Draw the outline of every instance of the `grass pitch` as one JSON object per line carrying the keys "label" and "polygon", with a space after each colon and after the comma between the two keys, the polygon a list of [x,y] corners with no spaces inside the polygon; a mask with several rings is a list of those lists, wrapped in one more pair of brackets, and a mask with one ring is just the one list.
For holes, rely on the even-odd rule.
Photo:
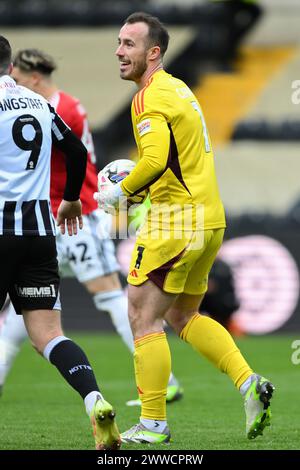
{"label": "grass pitch", "polygon": [[[272,406],[273,418],[271,427],[265,430],[265,435],[252,441],[245,438],[245,419],[242,399],[228,378],[176,337],[169,336],[172,353],[173,370],[184,388],[185,394],[182,400],[168,406],[168,420],[172,435],[171,445],[154,446],[150,449],[195,450],[221,449],[226,450],[299,449],[300,438],[299,379],[300,365],[293,365],[291,361],[292,350],[291,345],[297,336],[246,337],[238,341],[239,347],[255,371],[271,379],[276,388]],[[34,449],[93,449],[94,445],[91,428],[80,397],[62,379],[56,369],[33,351],[27,342],[23,347],[8,378],[0,400],[1,418],[0,450]],[[103,394],[116,408],[118,425],[121,431],[126,430],[139,420],[139,408],[128,408],[125,404],[126,400],[136,398],[132,358],[116,334],[92,334],[70,335],[86,352],[94,369]],[[149,449],[148,445],[134,446],[123,445],[122,449]]]}

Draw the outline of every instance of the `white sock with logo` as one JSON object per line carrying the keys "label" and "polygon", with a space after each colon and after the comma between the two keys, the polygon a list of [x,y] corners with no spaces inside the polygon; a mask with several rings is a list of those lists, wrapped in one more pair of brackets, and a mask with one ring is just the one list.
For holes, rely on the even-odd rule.
{"label": "white sock with logo", "polygon": [[143,418],[140,418],[140,423],[148,430],[153,432],[162,433],[167,425],[167,421],[163,420],[155,420]]}
{"label": "white sock with logo", "polygon": [[84,402],[87,414],[90,417],[92,411],[96,401],[96,399],[97,401],[99,396],[102,401],[104,399],[102,395],[99,391],[92,391],[84,398]]}
{"label": "white sock with logo", "polygon": [[5,379],[11,368],[14,360],[20,349],[21,345],[28,336],[24,323],[22,315],[17,315],[11,302],[10,302],[6,308],[2,312],[4,319],[0,331],[0,358],[1,356],[0,365],[0,386],[4,385]]}
{"label": "white sock with logo", "polygon": [[239,390],[243,397],[244,396],[245,396],[251,384],[255,377],[255,374],[252,374],[246,379],[240,387]]}
{"label": "white sock with logo", "polygon": [[104,292],[100,292],[94,295],[93,299],[96,307],[99,310],[107,311],[109,314],[116,330],[123,340],[126,345],[133,354],[134,350],[134,346],[133,337],[128,317],[128,299],[123,290],[119,289],[119,290],[108,291]]}
{"label": "white sock with logo", "polygon": [[12,344],[17,348],[28,336],[23,319],[23,315],[17,315],[14,308],[12,303],[10,301],[8,305],[1,313],[4,318],[1,328],[0,333],[0,338]]}

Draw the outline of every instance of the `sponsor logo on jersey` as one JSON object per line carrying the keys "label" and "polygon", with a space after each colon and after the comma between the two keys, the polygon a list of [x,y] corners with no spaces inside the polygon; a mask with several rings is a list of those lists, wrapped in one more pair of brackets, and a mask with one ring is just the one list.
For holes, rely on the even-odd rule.
{"label": "sponsor logo on jersey", "polygon": [[23,287],[15,286],[17,293],[19,297],[29,298],[44,297],[56,297],[55,287],[54,284],[50,284],[50,286],[42,287]]}
{"label": "sponsor logo on jersey", "polygon": [[151,124],[150,119],[146,119],[137,124],[137,129],[140,136],[141,136],[151,131]]}

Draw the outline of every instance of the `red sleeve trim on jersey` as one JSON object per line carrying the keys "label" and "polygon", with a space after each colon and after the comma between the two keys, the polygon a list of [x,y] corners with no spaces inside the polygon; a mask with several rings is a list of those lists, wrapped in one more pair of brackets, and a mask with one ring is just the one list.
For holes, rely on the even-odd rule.
{"label": "red sleeve trim on jersey", "polygon": [[135,114],[137,117],[139,113],[138,111],[137,104],[136,99],[137,101],[137,95],[135,95],[134,98],[133,102],[134,106]]}
{"label": "red sleeve trim on jersey", "polygon": [[135,95],[133,103],[134,103],[134,107],[136,116],[144,112],[144,95],[145,91],[153,81],[153,77],[151,77],[148,81],[143,89],[141,90]]}

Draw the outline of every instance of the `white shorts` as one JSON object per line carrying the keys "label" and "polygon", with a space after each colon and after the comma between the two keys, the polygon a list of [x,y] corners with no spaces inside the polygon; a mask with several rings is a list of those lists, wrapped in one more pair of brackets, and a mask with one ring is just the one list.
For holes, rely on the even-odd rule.
{"label": "white shorts", "polygon": [[114,243],[109,237],[111,226],[111,216],[98,209],[83,217],[83,229],[78,231],[77,235],[69,236],[67,233],[64,235],[57,231],[56,240],[60,275],[63,277],[75,277],[82,283],[89,281],[98,277],[110,274],[119,270],[119,266],[116,259]]}

